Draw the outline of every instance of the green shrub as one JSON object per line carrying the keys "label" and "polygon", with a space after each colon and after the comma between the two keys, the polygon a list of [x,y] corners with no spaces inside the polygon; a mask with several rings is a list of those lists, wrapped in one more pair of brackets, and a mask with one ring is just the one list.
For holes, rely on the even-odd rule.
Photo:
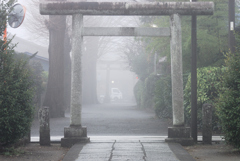
{"label": "green shrub", "polygon": [[[20,56],[15,56],[13,49],[14,45],[10,45],[10,41],[5,43],[1,37],[0,42],[0,103],[0,146],[5,146],[14,143],[24,136],[28,133],[30,128],[33,114],[33,106],[32,101],[34,93],[33,80],[30,79],[32,73],[28,65],[28,61]],[[0,38],[3,34],[3,30],[5,29],[6,21],[6,16],[10,10],[10,8],[13,4],[15,2],[10,0],[8,1],[0,2],[0,8],[1,6],[0,15]]]}
{"label": "green shrub", "polygon": [[220,94],[218,101],[216,105],[218,111],[218,115],[220,119],[223,132],[224,132],[224,137],[227,143],[231,144],[240,149],[240,91],[240,62],[239,64],[240,57],[240,53],[237,53],[233,54],[227,54],[226,57],[226,61],[225,59],[226,66],[225,70],[223,77],[223,88]]}
{"label": "green shrub", "polygon": [[[214,106],[215,99],[217,98],[219,93],[219,88],[220,90],[222,86],[221,82],[223,70],[221,68],[215,67],[207,67],[203,68],[197,69],[197,116],[197,120],[198,128],[201,129],[202,125],[202,105],[205,103],[209,103],[213,105]],[[191,75],[189,75],[184,91],[184,98],[185,116],[185,120],[187,124],[190,124],[191,118]],[[219,126],[218,121],[218,116],[217,118],[214,108],[213,110],[213,130],[217,130]]]}
{"label": "green shrub", "polygon": [[172,118],[172,95],[171,80],[171,76],[169,75],[165,75],[167,76],[161,76],[159,80],[156,83],[155,94],[154,98],[155,106],[155,111],[156,115],[160,118]]}
{"label": "green shrub", "polygon": [[1,51],[0,56],[1,56],[0,63],[1,70],[0,71],[0,131],[0,145],[6,145],[14,143],[24,136],[29,132],[31,124],[33,113],[33,106],[32,102],[34,94],[33,80],[31,80],[31,71],[28,65],[28,61],[25,59],[14,59],[14,55],[11,52],[13,51],[8,50],[7,53]]}

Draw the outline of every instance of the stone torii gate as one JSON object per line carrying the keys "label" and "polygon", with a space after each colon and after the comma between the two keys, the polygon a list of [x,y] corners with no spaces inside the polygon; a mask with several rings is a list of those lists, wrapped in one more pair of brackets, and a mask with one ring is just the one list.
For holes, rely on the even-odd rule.
{"label": "stone torii gate", "polygon": [[[168,137],[165,141],[174,142],[178,142],[184,145],[194,143],[190,135],[190,128],[184,126],[183,88],[182,65],[182,45],[181,22],[181,15],[212,15],[214,10],[214,2],[150,2],[146,3],[126,2],[83,2],[75,0],[69,0],[67,1],[41,1],[40,6],[40,13],[44,15],[72,15],[72,65],[71,69],[72,75],[71,98],[71,113],[70,126],[64,128],[64,138],[61,139],[61,146],[70,146],[77,142],[87,142],[90,140],[87,136],[87,128],[82,126],[81,120],[82,98],[82,91],[81,60],[82,52],[83,36],[148,36],[150,37],[167,36],[171,37],[170,45],[171,49],[171,68],[172,90],[173,125],[173,127],[168,127]],[[166,15],[170,16],[170,28],[143,28],[123,27],[111,28],[89,27],[83,27],[83,15],[102,15],[117,16],[121,15],[124,16],[155,16]]]}

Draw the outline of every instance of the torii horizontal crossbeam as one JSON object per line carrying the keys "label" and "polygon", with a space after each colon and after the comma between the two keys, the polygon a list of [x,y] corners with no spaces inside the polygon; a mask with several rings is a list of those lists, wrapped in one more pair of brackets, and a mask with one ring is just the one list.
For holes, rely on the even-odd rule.
{"label": "torii horizontal crossbeam", "polygon": [[169,37],[170,35],[170,28],[144,28],[126,27],[84,27],[82,31],[82,36],[140,36],[159,37]]}
{"label": "torii horizontal crossbeam", "polygon": [[114,15],[140,15],[138,16],[147,15],[171,15],[177,13],[181,15],[212,15],[214,10],[214,2],[143,2],[103,2],[84,2],[73,0],[69,0],[67,1],[42,1],[40,4],[40,13],[44,15],[71,15],[75,14],[92,15]]}

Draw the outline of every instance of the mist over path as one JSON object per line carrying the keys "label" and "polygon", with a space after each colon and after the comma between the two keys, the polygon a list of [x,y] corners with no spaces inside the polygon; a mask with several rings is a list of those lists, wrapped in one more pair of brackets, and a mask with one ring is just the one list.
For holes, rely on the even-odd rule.
{"label": "mist over path", "polygon": [[[167,136],[167,131],[168,127],[167,123],[156,117],[155,118],[155,113],[137,108],[134,104],[124,103],[114,103],[110,104],[88,105],[84,105],[82,109],[82,125],[87,126],[87,130],[88,136]],[[51,136],[63,136],[64,127],[69,126],[70,122],[70,114],[66,113],[64,118],[54,118],[50,119],[50,132]],[[39,136],[39,124],[37,118],[33,123],[31,132],[31,136]]]}
{"label": "mist over path", "polygon": [[110,104],[90,106],[83,108],[82,120],[84,127],[86,124],[88,131],[88,135],[92,136],[97,135],[115,135],[119,136],[130,135],[144,136],[147,135],[154,136],[163,135],[167,136],[167,125],[159,119],[155,117],[155,113],[142,110],[133,105],[129,104],[122,104]]}

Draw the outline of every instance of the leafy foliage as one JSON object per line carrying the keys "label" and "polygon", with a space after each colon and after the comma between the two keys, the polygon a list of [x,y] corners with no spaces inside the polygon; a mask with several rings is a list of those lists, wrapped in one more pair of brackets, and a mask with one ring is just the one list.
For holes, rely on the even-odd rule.
{"label": "leafy foliage", "polygon": [[[21,56],[16,56],[13,50],[13,46],[10,45],[10,41],[5,43],[1,38],[0,40],[0,101],[0,145],[7,145],[15,142],[19,139],[26,135],[30,128],[33,114],[33,106],[32,102],[34,89],[33,84],[33,80],[31,80],[32,71],[30,69],[28,65],[28,61]],[[0,15],[4,17],[0,20],[1,36],[5,27],[6,21],[6,16],[9,9],[13,4],[14,1],[4,1],[6,4],[0,3],[0,7],[2,7],[2,10],[0,10]]]}
{"label": "leafy foliage", "polygon": [[15,156],[19,156],[25,153],[24,151],[20,149],[16,149],[13,147],[5,147],[3,150],[2,154],[1,152],[0,154],[7,156],[12,156],[10,157]]}
{"label": "leafy foliage", "polygon": [[[224,57],[223,53],[228,52],[228,35],[227,37],[228,31],[228,0],[213,0],[215,7],[214,14],[209,16],[197,16],[197,56],[198,62],[197,67],[203,68],[202,67],[212,66],[221,67],[224,63]],[[181,16],[182,24],[182,35],[183,65],[183,72],[188,73],[191,68],[191,63],[189,63],[191,60],[191,16]],[[146,52],[149,54],[157,53],[161,57],[167,56],[169,62],[170,60],[170,44],[169,38],[163,38],[143,38],[142,40],[146,45]],[[148,19],[145,17],[141,19],[143,26],[154,27],[152,26],[165,27],[169,27],[169,16],[153,16]],[[175,0],[178,1],[184,2],[189,2],[189,0]],[[167,2],[173,0],[158,0]],[[236,24],[238,20],[240,20],[236,19]],[[201,0],[204,1],[209,1],[207,0]]]}
{"label": "leafy foliage", "polygon": [[[197,115],[198,119],[197,120],[198,128],[202,128],[202,105],[205,103],[209,103],[214,105],[215,99],[218,97],[219,93],[219,89],[223,88],[221,83],[223,70],[224,69],[222,69],[218,67],[204,67],[206,68],[201,68],[197,69],[197,77],[198,75],[197,84]],[[184,97],[185,115],[185,119],[188,124],[190,124],[191,114],[191,75],[189,75],[187,83],[184,90]],[[218,118],[214,112],[213,110],[213,127],[216,128],[218,127]]]}
{"label": "leafy foliage", "polygon": [[169,75],[165,75],[167,76],[161,76],[159,80],[156,83],[155,93],[154,97],[155,107],[155,111],[156,115],[160,118],[172,118],[172,95],[171,80],[171,76]]}
{"label": "leafy foliage", "polygon": [[8,144],[13,143],[24,136],[30,129],[33,113],[33,106],[32,101],[34,94],[33,80],[31,80],[31,71],[27,65],[28,61],[23,59],[17,60],[19,59],[14,59],[14,55],[12,55],[9,49],[7,55],[5,52],[1,52],[1,60],[0,65],[1,69],[0,74],[0,89],[1,87],[0,96],[0,136],[1,134],[0,143],[3,144]]}
{"label": "leafy foliage", "polygon": [[28,61],[23,59],[17,60],[19,59],[14,59],[14,55],[12,54],[10,50],[7,50],[8,53],[6,55],[5,51],[1,52],[1,60],[0,65],[1,69],[0,74],[0,89],[1,87],[0,96],[0,136],[1,134],[0,143],[3,144],[8,144],[13,143],[24,136],[29,130],[31,125],[33,110],[33,106],[32,102],[34,89],[33,84],[34,83],[31,79],[31,71],[27,65]]}
{"label": "leafy foliage", "polygon": [[240,62],[239,64],[240,57],[240,53],[238,52],[233,54],[231,53],[227,54],[226,57],[225,61],[226,65],[226,70],[223,76],[223,88],[220,94],[217,104],[216,104],[218,112],[218,115],[221,121],[222,129],[224,133],[224,137],[227,143],[231,144],[240,149],[240,92],[239,94],[240,88]]}

